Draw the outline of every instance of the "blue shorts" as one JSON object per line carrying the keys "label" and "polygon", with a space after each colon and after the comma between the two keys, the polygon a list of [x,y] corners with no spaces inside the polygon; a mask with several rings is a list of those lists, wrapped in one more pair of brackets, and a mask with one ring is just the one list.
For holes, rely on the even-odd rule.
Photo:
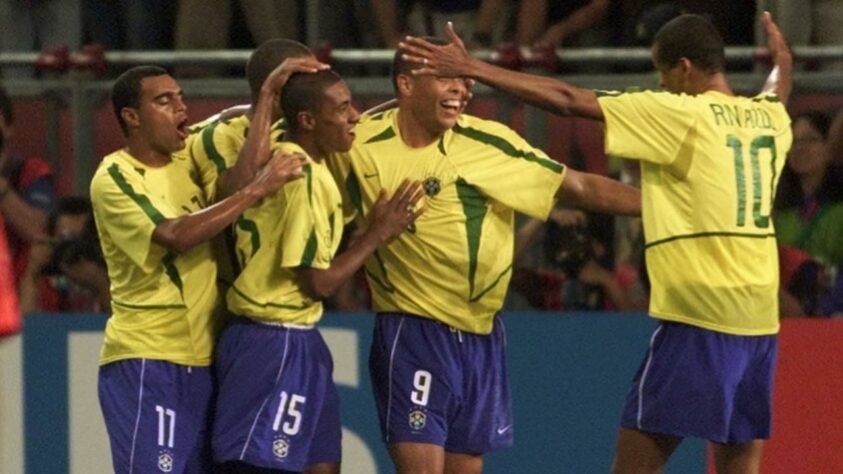
{"label": "blue shorts", "polygon": [[513,421],[505,358],[506,337],[502,320],[496,315],[492,334],[486,335],[465,333],[430,319],[405,314],[382,313],[377,315],[370,357],[370,372],[383,438],[386,443],[411,442],[437,444],[450,452],[469,453],[482,453],[513,445]]}
{"label": "blue shorts", "polygon": [[648,352],[632,383],[622,414],[621,427],[679,437],[697,437],[724,444],[737,444],[759,439],[766,439],[770,437],[772,389],[777,351],[777,336],[740,336],[716,332],[684,324],[662,321],[652,335]]}
{"label": "blue shorts", "polygon": [[319,331],[314,328],[301,329],[257,323],[242,317],[234,320],[224,331],[217,345],[215,356],[216,377],[218,388],[212,442],[215,462],[238,461],[269,469],[300,471],[316,463],[340,463],[342,430],[338,394],[332,378],[333,364],[330,353]]}
{"label": "blue shorts", "polygon": [[159,360],[129,359],[100,366],[98,378],[99,399],[110,441],[114,471],[121,473],[133,472],[138,473],[159,472],[176,474],[211,472],[210,439],[210,421],[213,387],[211,369],[207,367],[190,367]]}

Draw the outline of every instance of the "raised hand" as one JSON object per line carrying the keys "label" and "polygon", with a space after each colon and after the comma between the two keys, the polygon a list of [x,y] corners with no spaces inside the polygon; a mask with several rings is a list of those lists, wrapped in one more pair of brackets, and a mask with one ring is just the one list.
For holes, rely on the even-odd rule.
{"label": "raised hand", "polygon": [[312,57],[295,57],[286,59],[269,74],[262,85],[262,89],[266,92],[278,93],[283,87],[292,75],[296,73],[315,73],[323,70],[330,69],[330,65],[321,62]]}
{"label": "raised hand", "polygon": [[402,56],[404,60],[421,66],[411,72],[415,75],[433,75],[443,77],[457,77],[469,75],[471,63],[474,59],[468,52],[463,41],[456,33],[452,23],[448,22],[446,30],[450,43],[442,46],[433,44],[421,38],[409,36],[399,43],[399,48],[404,51]]}
{"label": "raised hand", "polygon": [[423,207],[417,209],[417,205],[423,196],[424,192],[421,182],[405,180],[399,187],[391,198],[387,200],[386,192],[382,191],[373,207],[368,231],[376,234],[382,243],[395,237],[408,228],[424,211]]}
{"label": "raised hand", "polygon": [[303,155],[298,153],[292,154],[287,154],[277,150],[272,157],[258,172],[250,185],[262,197],[272,194],[285,184],[290,181],[300,178],[304,176],[303,168],[307,163],[307,158]]}
{"label": "raised hand", "polygon": [[763,90],[766,92],[775,92],[782,102],[786,102],[789,96],[792,86],[792,66],[793,62],[791,52],[786,40],[777,25],[773,20],[770,12],[765,11],[762,16],[761,20],[767,35],[767,45],[774,67],[766,82]]}

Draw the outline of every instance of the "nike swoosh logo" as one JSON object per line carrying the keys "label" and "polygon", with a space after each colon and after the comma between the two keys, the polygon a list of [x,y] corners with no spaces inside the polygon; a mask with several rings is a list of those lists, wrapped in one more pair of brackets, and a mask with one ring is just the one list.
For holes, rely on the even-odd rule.
{"label": "nike swoosh logo", "polygon": [[379,176],[379,173],[375,172],[377,173],[364,173],[364,178],[370,178]]}
{"label": "nike swoosh logo", "polygon": [[512,426],[511,424],[496,429],[497,434],[499,435],[503,434],[509,430]]}

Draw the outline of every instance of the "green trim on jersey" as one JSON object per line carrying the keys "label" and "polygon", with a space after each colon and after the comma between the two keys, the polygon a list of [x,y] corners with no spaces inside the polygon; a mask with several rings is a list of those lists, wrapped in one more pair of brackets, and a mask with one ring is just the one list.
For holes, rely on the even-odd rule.
{"label": "green trim on jersey", "polygon": [[383,275],[383,281],[379,278],[373,273],[369,271],[367,267],[365,269],[365,273],[371,277],[376,283],[389,293],[395,293],[395,288],[390,280],[382,258],[377,249],[373,255],[374,256]]}
{"label": "green trim on jersey", "polygon": [[[254,221],[248,219],[241,215],[236,222],[237,227],[250,234],[251,244],[251,253],[249,257],[252,258],[261,246],[261,240],[257,225]],[[245,261],[245,257],[241,262],[241,264]]]}
{"label": "green trim on jersey", "polygon": [[363,213],[362,203],[362,199],[359,181],[358,180],[356,174],[352,172],[348,176],[345,184],[348,195],[348,197],[354,206],[358,213]]}
{"label": "green trim on jersey", "polygon": [[150,219],[156,225],[166,219],[153,205],[147,196],[136,193],[130,184],[126,180],[120,171],[118,164],[114,163],[108,168],[108,172],[121,191],[131,198],[144,212]]}
{"label": "green trim on jersey", "polygon": [[307,240],[306,245],[303,252],[301,262],[301,266],[310,267],[312,264],[318,247],[317,243],[316,229],[312,228]]}
{"label": "green trim on jersey", "polygon": [[380,141],[384,141],[395,137],[396,133],[394,129],[390,125],[390,127],[386,129],[380,133],[372,137],[364,143],[368,144],[375,143]]}
{"label": "green trim on jersey", "polygon": [[483,221],[487,212],[486,203],[486,198],[462,178],[458,178],[456,182],[456,188],[459,199],[462,204],[465,217],[465,227],[468,246],[469,264],[468,274],[469,284],[469,299],[473,299],[475,284],[475,279],[477,267]]}
{"label": "green trim on jersey", "polygon": [[475,296],[468,301],[472,302],[476,302],[480,300],[483,296],[494,288],[507,273],[511,270],[513,265],[511,264],[505,268],[491,284],[480,292]]}
{"label": "green trim on jersey", "polygon": [[224,158],[217,149],[213,139],[214,135],[214,131],[221,122],[217,122],[205,128],[202,132],[202,142],[204,147],[207,152],[208,157],[216,166],[218,173],[221,173],[227,169],[226,162]]}
{"label": "green trim on jersey", "polygon": [[125,303],[111,299],[112,304],[114,304],[125,307],[131,309],[183,309],[187,306],[183,304],[179,305],[145,305],[133,304]]}
{"label": "green trim on jersey", "polygon": [[256,301],[248,296],[236,287],[236,285],[232,285],[231,289],[239,296],[251,304],[258,306],[264,307],[264,308],[268,307],[284,309],[299,310],[305,309],[313,305],[311,303],[304,303],[301,305],[291,305],[275,303],[263,303]]}
{"label": "green trim on jersey", "polygon": [[178,255],[170,251],[162,258],[162,263],[165,269],[165,273],[168,277],[179,290],[179,291],[183,296],[183,283],[177,268],[175,265],[175,260]]}
{"label": "green trim on jersey", "polygon": [[542,158],[531,152],[526,152],[517,148],[506,140],[501,137],[469,127],[464,127],[458,124],[453,127],[454,132],[480,142],[491,146],[511,157],[523,159],[537,164],[557,173],[561,173],[565,167],[561,164],[551,160]]}
{"label": "green trim on jersey", "polygon": [[775,233],[762,234],[758,234],[734,232],[727,232],[725,231],[721,232],[705,232],[690,234],[672,236],[667,238],[645,244],[645,250],[661,244],[673,241],[679,240],[712,237],[735,237],[758,238],[764,238],[775,237]]}

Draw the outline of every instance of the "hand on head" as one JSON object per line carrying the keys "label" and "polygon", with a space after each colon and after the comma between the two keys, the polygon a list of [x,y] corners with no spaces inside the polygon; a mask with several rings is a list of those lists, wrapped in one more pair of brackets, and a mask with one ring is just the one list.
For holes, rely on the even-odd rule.
{"label": "hand on head", "polygon": [[399,48],[404,51],[403,60],[422,66],[411,71],[415,75],[431,75],[443,77],[457,77],[467,75],[469,62],[472,58],[468,52],[463,41],[456,33],[452,23],[448,22],[446,32],[450,43],[446,45],[436,45],[422,38],[409,36],[399,43]]}

